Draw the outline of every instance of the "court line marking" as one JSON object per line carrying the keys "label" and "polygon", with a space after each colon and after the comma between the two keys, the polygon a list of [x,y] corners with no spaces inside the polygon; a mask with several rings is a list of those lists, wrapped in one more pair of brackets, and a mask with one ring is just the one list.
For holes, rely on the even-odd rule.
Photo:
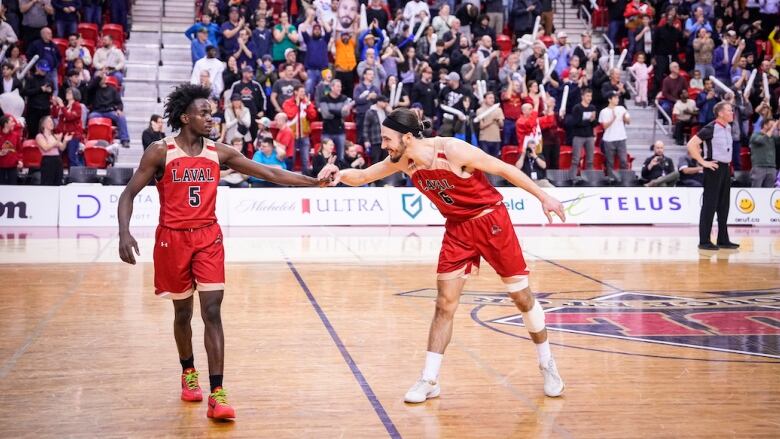
{"label": "court line marking", "polygon": [[[19,360],[26,352],[32,344],[37,339],[53,318],[69,299],[81,291],[80,286],[86,270],[79,270],[75,283],[69,292],[62,295],[59,300],[50,310],[36,326],[24,342],[5,363],[0,370],[0,379],[4,379],[11,371]],[[115,236],[105,242],[107,243],[97,253],[90,263],[95,263],[105,251],[111,243],[118,238]]]}
{"label": "court line marking", "polygon": [[[458,343],[456,339],[452,339],[448,347],[450,350],[454,349],[459,350],[467,354],[477,366],[486,372],[512,395],[532,410],[537,416],[541,416],[544,420],[552,423],[552,429],[563,437],[568,438],[573,437],[569,431],[555,421],[555,417],[551,418],[549,414],[543,412],[542,407],[536,404],[528,397],[515,387],[509,381],[509,375],[504,375],[486,363],[474,352],[465,345]],[[346,247],[348,251],[355,255],[358,260],[362,262],[362,257],[351,248],[348,243],[342,241],[340,237],[336,236],[331,232],[336,241]],[[398,285],[390,278],[385,279],[398,290]],[[416,308],[414,308],[421,316],[423,312]],[[401,294],[395,293],[394,295],[400,296]],[[417,291],[424,290],[419,288]]]}
{"label": "court line marking", "polygon": [[625,290],[609,283],[600,280],[596,278],[578,271],[574,269],[561,264],[549,259],[539,256],[524,249],[522,249],[523,254],[528,254],[539,260],[543,261],[550,264],[580,276],[607,287],[616,290],[616,292],[625,292]]}
{"label": "court line marking", "polygon": [[301,288],[331,337],[361,388],[391,438],[396,438],[400,439],[402,437],[388,414],[357,365],[338,334],[306,283],[290,259],[284,255],[285,262],[293,274]]}

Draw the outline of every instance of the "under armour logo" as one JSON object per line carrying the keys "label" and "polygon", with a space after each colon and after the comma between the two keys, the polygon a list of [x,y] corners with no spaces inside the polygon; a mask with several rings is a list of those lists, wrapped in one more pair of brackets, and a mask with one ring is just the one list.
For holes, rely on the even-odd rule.
{"label": "under armour logo", "polygon": [[496,235],[502,232],[502,230],[500,226],[496,225],[492,225],[492,230],[491,228],[492,235]]}
{"label": "under armour logo", "polygon": [[160,244],[161,247],[168,247],[168,243],[163,241],[161,241]]}
{"label": "under armour logo", "polygon": [[219,234],[214,242],[216,244],[218,244],[222,242],[222,236],[220,235]]}

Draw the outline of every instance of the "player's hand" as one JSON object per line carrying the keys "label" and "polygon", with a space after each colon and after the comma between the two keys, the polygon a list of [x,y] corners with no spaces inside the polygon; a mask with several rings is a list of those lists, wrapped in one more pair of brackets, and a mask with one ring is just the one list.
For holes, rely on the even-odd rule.
{"label": "player's hand", "polygon": [[563,223],[566,221],[564,209],[562,203],[558,200],[552,196],[546,195],[542,202],[542,209],[548,220],[551,225],[553,221],[551,213],[555,213]]}
{"label": "player's hand", "polygon": [[[134,265],[136,264],[135,256],[140,254],[139,248],[137,243],[133,236],[129,234],[120,234],[119,251],[120,259],[124,262]],[[135,255],[133,253],[133,249],[135,251]]]}
{"label": "player's hand", "polygon": [[702,167],[707,169],[714,170],[712,171],[717,170],[719,166],[717,162],[713,161],[702,161],[701,164]]}
{"label": "player's hand", "polygon": [[318,175],[319,185],[321,187],[334,186],[338,183],[338,179],[339,169],[335,164],[336,156],[331,156],[329,160],[328,159],[328,164],[324,166]]}

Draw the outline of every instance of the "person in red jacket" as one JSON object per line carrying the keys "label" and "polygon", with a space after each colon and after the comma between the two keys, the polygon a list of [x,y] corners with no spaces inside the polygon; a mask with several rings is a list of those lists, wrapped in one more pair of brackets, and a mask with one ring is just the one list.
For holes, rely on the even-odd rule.
{"label": "person in red jacket", "polygon": [[274,137],[274,141],[284,146],[286,153],[286,158],[287,170],[293,170],[295,162],[294,160],[295,154],[295,140],[293,131],[289,126],[286,114],[282,112],[283,113],[277,113],[273,122],[278,131]]}
{"label": "person in red jacket", "polygon": [[541,132],[539,128],[538,118],[538,114],[531,103],[524,103],[521,108],[521,114],[516,121],[516,130],[519,147],[523,149],[525,148],[529,141],[534,141],[534,144],[538,144],[541,136]]}
{"label": "person in red jacket", "polygon": [[81,99],[81,95],[78,89],[74,88],[68,88],[65,94],[66,102],[58,97],[54,97],[51,109],[51,114],[53,118],[57,118],[58,122],[54,132],[57,134],[71,134],[72,138],[66,146],[68,160],[69,166],[83,166],[83,162],[79,154],[80,145],[82,141],[84,132],[83,125]]}
{"label": "person in red jacket", "polygon": [[13,116],[7,115],[0,116],[0,185],[13,185],[17,184],[18,171],[17,170],[21,165],[20,142],[21,144],[21,129],[17,129],[17,124]]}
{"label": "person in red jacket", "polygon": [[295,150],[300,154],[302,166],[302,171],[306,176],[310,168],[310,151],[311,147],[309,138],[310,132],[310,122],[315,121],[318,113],[315,106],[310,100],[303,85],[299,84],[294,88],[292,97],[283,102],[282,108],[289,121],[288,124],[293,131],[295,140]]}

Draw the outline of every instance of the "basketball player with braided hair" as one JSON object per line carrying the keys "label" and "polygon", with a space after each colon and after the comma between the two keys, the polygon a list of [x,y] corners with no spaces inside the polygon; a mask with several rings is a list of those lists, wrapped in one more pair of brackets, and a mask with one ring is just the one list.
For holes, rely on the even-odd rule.
{"label": "basketball player with braided hair", "polygon": [[210,388],[207,413],[208,418],[235,419],[235,410],[228,404],[223,387],[224,337],[221,320],[221,307],[225,282],[223,237],[216,218],[215,208],[221,163],[240,173],[282,185],[297,186],[329,186],[338,168],[331,164],[325,166],[317,179],[260,164],[248,159],[231,147],[207,139],[213,125],[209,101],[210,89],[198,85],[182,84],[171,93],[165,105],[165,115],[170,126],[179,133],[152,144],[145,150],[138,167],[119,199],[118,206],[119,236],[119,252],[121,260],[130,264],[136,264],[135,255],[140,255],[138,245],[129,230],[134,198],[152,179],[156,180],[160,198],[160,215],[154,246],[155,295],[172,299],[174,310],[174,334],[182,368],[181,383],[181,399],[187,401],[202,401],[202,393],[194,364],[191,323],[194,291],[198,289],[201,313],[205,328],[204,340],[208,359]]}
{"label": "basketball player with braided hair", "polygon": [[544,311],[530,291],[527,267],[509,215],[500,194],[489,182],[484,173],[500,176],[539,199],[545,214],[552,223],[552,212],[565,222],[563,207],[560,202],[540,189],[533,181],[517,168],[495,158],[459,139],[442,137],[424,138],[423,132],[431,122],[421,120],[410,110],[398,109],[386,116],[381,128],[382,148],[390,154],[386,159],[364,170],[350,169],[339,171],[335,180],[351,186],[361,186],[399,172],[407,174],[419,190],[430,199],[446,219],[445,231],[437,269],[437,296],[435,313],[430,327],[425,365],[421,377],[405,395],[405,402],[418,403],[440,395],[438,377],[443,355],[452,335],[453,319],[467,276],[478,271],[480,258],[484,258],[500,276],[511,298],[522,314],[524,324],[537,348],[540,370],[544,380],[543,390],[547,396],[556,397],[562,394],[564,386],[551,353],[546,331]]}

